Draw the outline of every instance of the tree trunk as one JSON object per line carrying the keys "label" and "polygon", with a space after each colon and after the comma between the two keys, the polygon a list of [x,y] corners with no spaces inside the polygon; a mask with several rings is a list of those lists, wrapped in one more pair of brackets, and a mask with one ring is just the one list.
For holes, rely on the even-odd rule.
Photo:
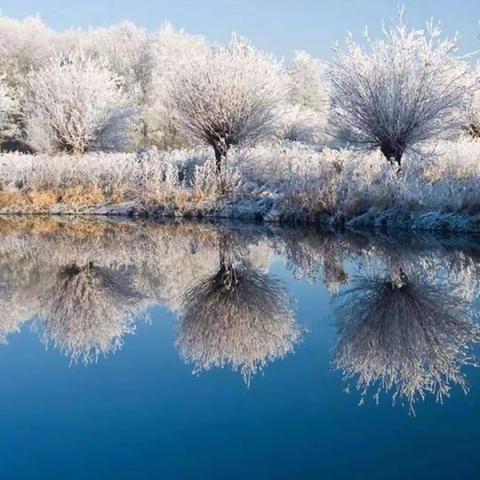
{"label": "tree trunk", "polygon": [[395,161],[398,165],[397,175],[398,173],[398,176],[401,172],[401,160],[403,155],[403,151],[397,150],[394,157]]}
{"label": "tree trunk", "polygon": [[398,166],[397,174],[401,174],[401,162],[403,154],[403,149],[396,147],[398,148],[393,148],[389,146],[385,145],[382,145],[380,149],[383,154],[389,162],[393,165],[396,163]]}
{"label": "tree trunk", "polygon": [[213,146],[215,154],[215,160],[216,172],[219,183],[219,187],[222,194],[225,194],[226,190],[224,179],[224,176],[222,175],[223,171],[226,167],[227,161],[227,149],[221,146]]}
{"label": "tree trunk", "polygon": [[214,146],[216,171],[217,175],[220,175],[222,171],[222,162],[225,156],[222,150],[218,147],[215,147]]}

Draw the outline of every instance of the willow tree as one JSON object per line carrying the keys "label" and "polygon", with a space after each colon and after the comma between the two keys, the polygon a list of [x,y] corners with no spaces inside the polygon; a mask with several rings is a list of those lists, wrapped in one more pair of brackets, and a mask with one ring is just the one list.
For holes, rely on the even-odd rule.
{"label": "willow tree", "polygon": [[277,62],[272,55],[257,50],[243,39],[233,35],[227,45],[212,44],[202,53],[190,57],[180,65],[170,85],[170,94],[173,107],[180,126],[185,134],[190,140],[207,144],[214,149],[217,173],[221,172],[226,163],[227,153],[232,145],[250,144],[273,133],[278,110],[286,92],[286,85],[281,63]]}
{"label": "willow tree", "polygon": [[468,64],[456,55],[458,47],[458,37],[444,39],[438,26],[430,21],[424,30],[409,29],[400,17],[399,25],[384,29],[384,39],[372,39],[367,36],[365,46],[355,43],[351,35],[347,38],[345,51],[335,47],[335,56],[330,72],[332,87],[332,123],[337,137],[355,147],[363,149],[380,149],[386,158],[400,167],[403,155],[407,150],[432,139],[447,138],[459,132],[463,120],[464,104],[469,87],[468,76]]}

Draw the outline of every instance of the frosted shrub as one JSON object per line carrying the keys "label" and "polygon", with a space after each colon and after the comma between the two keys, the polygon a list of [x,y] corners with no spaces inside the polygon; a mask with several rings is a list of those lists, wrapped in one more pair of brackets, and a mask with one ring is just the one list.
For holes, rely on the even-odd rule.
{"label": "frosted shrub", "polygon": [[200,165],[196,165],[194,178],[193,187],[197,195],[203,195],[217,197],[228,195],[235,195],[240,190],[241,184],[241,177],[239,172],[236,168],[225,169],[218,173],[215,165],[212,161],[208,161]]}
{"label": "frosted shrub", "polygon": [[308,109],[304,109],[297,105],[292,106],[284,106],[279,117],[279,124],[278,128],[280,138],[286,140],[300,142],[308,144],[314,144],[319,143],[325,138],[324,129],[325,121],[323,115]]}
{"label": "frosted shrub", "polygon": [[280,117],[280,135],[283,139],[308,143],[318,143],[325,138],[325,130],[328,118],[329,104],[329,90],[325,68],[319,60],[302,51],[296,51],[294,59],[287,68],[287,73],[289,81],[288,87],[287,104],[284,108]]}
{"label": "frosted shrub", "polygon": [[338,49],[330,72],[332,87],[332,124],[339,139],[361,149],[380,149],[387,159],[400,165],[404,152],[428,140],[450,137],[458,132],[462,123],[462,113],[466,96],[469,88],[467,63],[455,56],[458,44],[457,38],[443,40],[439,26],[429,22],[424,30],[409,29],[400,18],[398,26],[384,29],[385,38],[373,40],[367,36],[365,48],[348,37],[345,51]]}
{"label": "frosted shrub", "polygon": [[205,54],[189,58],[176,74],[170,92],[174,108],[181,127],[191,140],[203,143],[212,147],[215,153],[217,173],[221,172],[228,151],[232,145],[251,143],[272,133],[276,118],[277,111],[285,92],[285,84],[282,72],[282,66],[270,55],[258,51],[243,39],[233,36],[226,46],[216,44],[209,47]]}
{"label": "frosted shrub", "polygon": [[347,150],[326,149],[319,151],[314,148],[296,143],[286,143],[261,146],[247,152],[242,152],[242,157],[238,162],[246,183],[256,186],[257,190],[272,192],[281,211],[289,217],[314,219],[318,215],[349,216],[372,207],[387,208],[395,203],[400,182],[392,168],[383,159],[379,152],[364,153]]}
{"label": "frosted shrub", "polygon": [[23,101],[24,106],[27,136],[30,145],[39,152],[54,153],[60,152],[81,153],[91,150],[117,150],[128,147],[131,131],[131,122],[135,112],[130,97],[118,87],[119,79],[110,72],[104,63],[80,54],[75,54],[65,58],[56,56],[41,70],[32,74],[29,79]]}
{"label": "frosted shrub", "polygon": [[97,28],[93,30],[72,30],[60,35],[58,41],[61,51],[68,54],[73,54],[80,49],[87,56],[101,60],[115,75],[121,82],[124,89],[128,91],[135,105],[138,109],[139,116],[135,132],[135,145],[139,147],[145,147],[150,134],[150,128],[147,117],[153,101],[152,84],[152,74],[154,66],[153,45],[153,36],[143,29],[130,22],[124,22],[107,28]]}

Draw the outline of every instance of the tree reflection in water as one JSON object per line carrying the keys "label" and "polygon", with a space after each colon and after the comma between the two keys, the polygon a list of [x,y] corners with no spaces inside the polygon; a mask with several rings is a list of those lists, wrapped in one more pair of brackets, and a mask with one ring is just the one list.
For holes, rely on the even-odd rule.
{"label": "tree reflection in water", "polygon": [[[349,381],[356,381],[364,399],[368,390],[377,397],[385,391],[412,406],[420,398],[431,393],[439,400],[448,395],[453,384],[466,389],[467,383],[461,367],[474,361],[471,345],[480,339],[471,306],[480,287],[480,239],[472,236],[463,238],[354,233],[342,234],[264,226],[191,222],[164,223],[81,219],[0,218],[0,342],[32,320],[45,343],[57,348],[75,362],[89,362],[120,349],[126,335],[134,331],[137,320],[145,316],[150,306],[163,305],[179,317],[177,347],[181,358],[193,365],[195,372],[224,366],[240,371],[248,383],[255,372],[292,351],[302,336],[302,322],[295,319],[288,293],[283,283],[269,274],[272,258],[281,261],[296,279],[326,286],[323,294],[347,288],[339,297],[338,316],[339,337],[334,363]],[[355,278],[355,270],[363,275]]]}
{"label": "tree reflection in water", "polygon": [[197,372],[215,367],[229,366],[234,370],[239,370],[248,385],[252,376],[269,362],[282,357],[293,350],[294,346],[300,339],[300,330],[295,320],[288,293],[279,280],[261,271],[233,251],[232,246],[222,242],[220,246],[219,263],[218,270],[200,281],[197,285],[187,291],[184,298],[177,345],[181,356],[188,362],[193,363]]}
{"label": "tree reflection in water", "polygon": [[42,308],[40,314],[44,339],[47,343],[51,342],[75,362],[80,360],[86,363],[98,359],[99,355],[106,355],[121,347],[123,335],[134,332],[134,320],[141,297],[131,286],[131,278],[127,272],[122,270],[113,270],[96,266],[91,261],[83,265],[73,263],[60,269],[50,286],[45,291],[41,299]]}
{"label": "tree reflection in water", "polygon": [[341,302],[337,309],[339,340],[335,354],[334,365],[343,372],[346,380],[355,379],[357,387],[362,393],[362,401],[368,389],[373,389],[377,401],[381,392],[390,392],[395,400],[407,402],[412,412],[416,400],[432,393],[439,402],[449,394],[452,385],[457,385],[466,391],[467,383],[461,369],[464,365],[475,363],[471,344],[480,341],[479,328],[474,321],[472,309],[467,301],[453,293],[452,285],[438,285],[428,281],[419,273],[406,273],[400,266],[391,270],[388,276],[358,277],[351,287],[341,295]]}

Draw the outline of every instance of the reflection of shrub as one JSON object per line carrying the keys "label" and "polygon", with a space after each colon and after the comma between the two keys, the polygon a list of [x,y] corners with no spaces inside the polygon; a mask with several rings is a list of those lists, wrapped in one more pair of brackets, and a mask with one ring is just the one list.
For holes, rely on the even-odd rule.
{"label": "reflection of shrub", "polygon": [[429,284],[413,275],[408,277],[401,271],[395,278],[359,278],[343,296],[343,302],[337,310],[340,337],[334,361],[335,367],[343,371],[346,379],[356,379],[357,387],[365,394],[369,388],[377,388],[376,397],[381,391],[392,392],[394,399],[406,399],[412,408],[415,401],[431,392],[440,402],[449,392],[452,384],[460,385],[464,389],[468,388],[460,367],[473,361],[471,343],[480,341],[480,332],[465,301],[451,294],[451,289]]}
{"label": "reflection of shrub", "polygon": [[131,282],[129,276],[124,272],[95,267],[92,263],[82,266],[73,263],[59,272],[42,299],[41,317],[43,322],[45,340],[51,342],[74,361],[82,360],[87,363],[116,350],[122,345],[123,335],[133,332],[134,328],[133,318],[136,312],[135,306],[139,299],[138,294],[129,286]]}
{"label": "reflection of shrub", "polygon": [[185,360],[193,363],[197,371],[218,367],[228,366],[240,371],[248,384],[252,375],[268,363],[291,352],[295,343],[299,340],[300,332],[295,322],[287,293],[279,281],[246,264],[235,266],[230,264],[222,263],[218,271],[188,291],[184,299],[180,330],[177,342],[180,354]]}

